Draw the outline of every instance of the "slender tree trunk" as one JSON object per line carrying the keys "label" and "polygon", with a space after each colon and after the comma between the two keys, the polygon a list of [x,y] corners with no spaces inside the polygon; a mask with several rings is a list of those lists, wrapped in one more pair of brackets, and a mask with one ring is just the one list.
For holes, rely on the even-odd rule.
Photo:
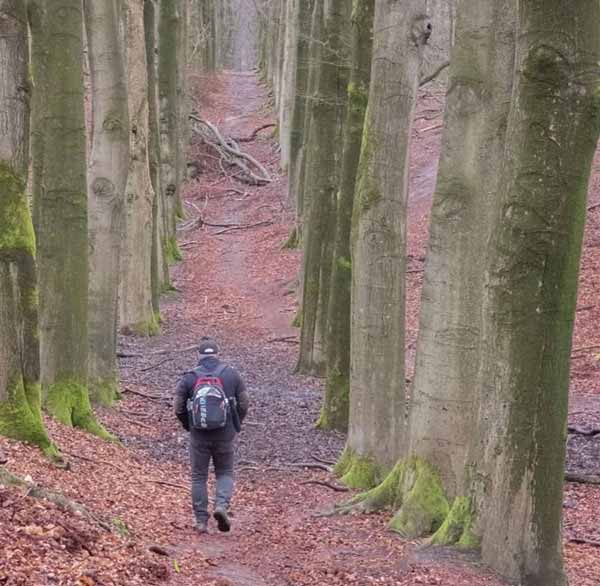
{"label": "slender tree trunk", "polygon": [[179,139],[179,130],[180,124],[178,102],[178,66],[177,62],[179,37],[181,30],[181,15],[179,9],[179,0],[161,0],[159,26],[159,85],[161,168],[162,192],[165,199],[165,231],[166,237],[165,248],[169,264],[181,259],[176,239],[176,216],[179,205],[178,171],[177,167],[180,156],[178,152],[180,146]]}
{"label": "slender tree trunk", "polygon": [[308,211],[308,220],[305,224],[304,238],[302,318],[300,352],[298,367],[303,372],[325,373],[325,339],[329,288],[331,276],[331,262],[335,229],[335,205],[339,174],[339,161],[342,127],[345,111],[348,74],[347,36],[351,5],[350,0],[337,0],[329,3],[324,18],[324,39],[315,100],[312,110],[311,162],[307,170],[310,181],[307,185],[310,203]]}
{"label": "slender tree trunk", "polygon": [[[371,81],[357,182],[357,191],[353,214],[352,251],[352,321],[350,419],[347,452],[351,460],[345,480],[355,485],[371,482],[376,478],[378,468],[389,469],[406,451],[404,345],[406,213],[409,145],[423,50],[431,31],[420,1],[410,0],[402,3],[387,1],[376,3]],[[361,474],[355,473],[351,468],[360,468]]]}
{"label": "slender tree trunk", "polygon": [[189,20],[189,0],[179,0],[180,25],[179,30],[177,52],[177,106],[178,124],[177,137],[178,141],[176,167],[177,172],[176,179],[177,184],[176,217],[182,218],[184,214],[181,195],[181,190],[187,174],[187,153],[189,142],[189,114],[191,110],[190,101],[188,97],[188,42]]}
{"label": "slender tree trunk", "polygon": [[328,313],[327,354],[327,378],[324,402],[319,423],[320,427],[346,431],[348,424],[350,361],[351,260],[350,237],[357,169],[359,161],[370,82],[373,33],[374,0],[354,0],[352,17],[353,37],[352,66],[348,92],[348,104],[345,124],[341,175],[337,200],[337,220]]}
{"label": "slender tree trunk", "polygon": [[106,432],[97,422],[92,411],[88,391],[88,245],[86,158],[83,71],[83,19],[82,6],[80,0],[32,1],[29,11],[33,42],[34,110],[33,120],[34,208],[40,277],[40,336],[41,382],[47,410],[61,422],[83,428],[106,437]]}
{"label": "slender tree trunk", "polygon": [[281,93],[281,104],[279,120],[281,153],[281,165],[283,169],[288,169],[290,161],[290,156],[291,124],[293,111],[296,68],[296,59],[297,53],[296,49],[298,42],[298,26],[299,0],[288,0],[287,4],[286,21],[287,22],[284,46],[284,54],[283,71]]}
{"label": "slender tree trunk", "polygon": [[88,170],[88,225],[90,245],[89,323],[89,386],[92,400],[109,405],[118,396],[118,368],[116,354],[117,347],[118,293],[121,247],[124,226],[123,217],[125,187],[127,182],[129,137],[125,52],[121,42],[120,25],[121,12],[118,0],[110,0],[101,3],[84,0],[92,89],[93,132],[91,157]]}
{"label": "slender tree trunk", "polygon": [[481,502],[482,558],[495,569],[527,586],[563,586],[566,582],[562,562],[561,524],[570,354],[589,173],[600,130],[600,36],[598,32],[600,4],[594,0],[526,0],[519,3],[519,30],[516,63],[517,78],[507,136],[507,158],[501,194],[502,200],[490,246],[490,269],[483,309],[483,335],[486,342],[479,434],[486,433],[486,467],[482,472]]}
{"label": "slender tree trunk", "polygon": [[157,27],[158,21],[155,0],[144,0],[144,28],[146,47],[146,53],[148,84],[148,154],[150,177],[154,195],[152,210],[152,242],[151,269],[152,304],[155,315],[159,315],[160,311],[159,299],[161,291],[170,288],[170,277],[164,244],[166,240],[165,227],[165,203],[162,191],[160,157],[160,144],[158,86],[158,73],[156,55],[158,47],[157,37],[158,33]]}
{"label": "slender tree trunk", "polygon": [[297,30],[295,65],[296,71],[290,127],[289,161],[288,176],[288,200],[296,209],[298,205],[298,195],[302,164],[303,152],[303,144],[306,137],[305,121],[307,104],[308,82],[310,66],[310,39],[312,16],[314,8],[314,0],[298,1]]}
{"label": "slender tree trunk", "polygon": [[437,468],[447,495],[451,498],[468,494],[469,468],[465,466],[472,441],[478,402],[478,374],[482,344],[481,306],[484,290],[482,286],[488,267],[485,249],[493,229],[499,202],[498,192],[506,143],[506,131],[513,87],[517,6],[516,0],[460,0],[456,40],[451,60],[442,152],[432,210],[422,298],[415,373],[410,410],[410,454],[419,456]]}
{"label": "slender tree trunk", "polygon": [[152,296],[152,270],[153,214],[154,195],[150,175],[148,153],[149,116],[148,111],[148,88],[146,54],[144,27],[144,0],[129,0],[128,19],[128,86],[130,130],[130,149],[129,172],[126,193],[126,227],[120,291],[120,328],[123,333],[134,333],[142,335],[154,335],[158,330],[158,317],[153,313]]}
{"label": "slender tree trunk", "polygon": [[29,143],[29,103],[31,88],[29,78],[29,52],[27,32],[27,17],[25,4],[19,0],[0,0],[0,316],[0,435],[34,443],[47,451],[52,449],[42,421],[40,405],[37,279],[35,260],[35,238],[25,188],[27,178]]}

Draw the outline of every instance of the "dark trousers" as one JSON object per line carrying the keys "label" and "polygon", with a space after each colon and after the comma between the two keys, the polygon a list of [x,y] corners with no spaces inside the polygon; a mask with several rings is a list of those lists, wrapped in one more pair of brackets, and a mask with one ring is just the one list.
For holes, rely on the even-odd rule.
{"label": "dark trousers", "polygon": [[193,511],[197,521],[204,522],[209,519],[208,506],[208,493],[207,484],[210,460],[212,459],[215,471],[216,481],[216,492],[215,507],[227,509],[233,494],[234,482],[234,448],[233,441],[220,440],[208,441],[198,438],[192,438],[190,449],[191,460],[192,496]]}

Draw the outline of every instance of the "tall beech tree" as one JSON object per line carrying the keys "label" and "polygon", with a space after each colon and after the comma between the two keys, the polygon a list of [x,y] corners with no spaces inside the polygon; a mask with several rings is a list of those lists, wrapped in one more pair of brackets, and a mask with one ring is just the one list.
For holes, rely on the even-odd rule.
{"label": "tall beech tree", "polygon": [[519,30],[515,71],[515,88],[507,135],[507,152],[500,193],[501,200],[489,249],[489,274],[483,306],[483,334],[486,344],[482,366],[482,384],[478,426],[479,435],[486,438],[480,459],[481,485],[475,486],[483,559],[494,568],[528,586],[563,586],[566,582],[562,564],[561,522],[570,356],[580,254],[586,211],[586,198],[591,164],[600,131],[600,39],[597,33],[600,20],[600,4],[594,0],[526,0],[519,3]]}
{"label": "tall beech tree", "polygon": [[308,214],[305,218],[303,235],[304,241],[301,341],[298,368],[304,372],[323,372],[325,368],[326,329],[333,246],[335,232],[336,198],[339,176],[340,148],[343,122],[345,117],[348,76],[348,34],[352,0],[337,0],[325,4],[323,15],[323,43],[313,104],[311,111],[311,129],[310,140],[307,146],[310,152],[306,168],[306,188],[308,203]]}
{"label": "tall beech tree", "polygon": [[293,61],[296,69],[294,77],[293,101],[290,105],[291,110],[290,117],[290,134],[288,176],[288,196],[290,204],[296,208],[298,204],[298,193],[300,180],[303,175],[301,161],[303,157],[304,141],[306,135],[305,130],[305,123],[308,87],[308,82],[310,67],[310,38],[312,18],[315,0],[298,1],[296,44],[295,49],[296,54]]}
{"label": "tall beech tree", "polygon": [[0,317],[0,434],[36,444],[49,451],[53,450],[41,418],[41,398],[39,380],[38,303],[34,231],[25,189],[28,169],[30,97],[31,89],[29,77],[29,54],[26,6],[21,0],[0,0]]}
{"label": "tall beech tree", "polygon": [[327,375],[324,401],[319,422],[319,427],[346,430],[348,426],[350,361],[351,261],[350,236],[357,170],[359,161],[370,82],[373,30],[374,0],[354,0],[352,15],[352,51],[350,80],[348,86],[348,100],[345,123],[339,185],[336,208],[336,227],[329,299],[327,333]]}
{"label": "tall beech tree", "polygon": [[40,346],[42,390],[47,411],[63,423],[83,428],[106,437],[106,432],[96,421],[90,403],[88,389],[88,245],[86,153],[84,110],[83,61],[83,14],[81,0],[33,0],[29,7],[30,25],[32,33],[32,59],[34,88],[32,145],[33,167],[34,216],[37,240],[40,281]]}
{"label": "tall beech tree", "polygon": [[165,199],[165,216],[164,220],[165,248],[169,263],[179,260],[181,256],[176,240],[176,216],[180,208],[178,178],[178,166],[180,158],[179,149],[180,115],[178,91],[178,63],[179,39],[182,28],[180,0],[160,0],[159,27],[159,61],[158,65],[159,85],[161,170],[162,192]]}
{"label": "tall beech tree", "polygon": [[495,212],[500,204],[498,192],[506,143],[506,132],[513,88],[517,7],[516,0],[461,0],[456,25],[456,39],[451,58],[441,158],[432,208],[421,305],[416,364],[410,409],[410,453],[419,456],[437,468],[449,498],[466,495],[469,470],[465,465],[477,414],[479,366],[482,353],[482,316],[481,307],[488,264],[484,251],[497,219]]}
{"label": "tall beech tree", "polygon": [[90,257],[89,308],[88,320],[89,328],[89,385],[92,399],[104,404],[110,404],[118,394],[118,366],[116,357],[120,263],[124,224],[123,220],[125,191],[128,176],[129,130],[125,49],[121,32],[125,24],[122,20],[124,15],[119,0],[100,2],[85,0],[84,5],[92,90],[92,147],[88,170],[88,224]]}
{"label": "tall beech tree", "polygon": [[148,146],[149,130],[148,83],[144,26],[144,0],[129,0],[127,21],[128,41],[127,59],[128,63],[128,101],[130,126],[129,133],[130,148],[129,169],[126,191],[125,218],[126,229],[121,273],[119,323],[121,330],[125,333],[135,333],[143,335],[152,335],[158,332],[158,316],[154,312],[152,300],[152,271],[153,217],[154,194],[150,174]]}
{"label": "tall beech tree", "polygon": [[389,470],[403,453],[407,437],[405,418],[404,323],[407,183],[409,146],[423,51],[431,32],[421,1],[411,0],[406,2],[377,2],[375,6],[372,68],[368,105],[365,119],[353,216],[352,243],[352,323],[349,432],[345,453],[337,468],[350,486],[367,487],[373,484],[384,470]]}

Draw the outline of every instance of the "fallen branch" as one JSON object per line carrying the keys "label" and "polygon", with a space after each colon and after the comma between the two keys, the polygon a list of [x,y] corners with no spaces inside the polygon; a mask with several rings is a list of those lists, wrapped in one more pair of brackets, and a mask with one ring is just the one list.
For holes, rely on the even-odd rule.
{"label": "fallen branch", "polygon": [[92,458],[75,453],[66,451],[64,449],[60,449],[62,453],[72,457],[78,459],[89,462],[95,464],[99,464],[108,466],[114,468],[123,473],[127,472],[117,465],[109,461],[103,460],[92,459]]}
{"label": "fallen branch", "polygon": [[154,369],[172,359],[168,357],[148,367],[143,368],[142,367],[141,372],[146,372]]}
{"label": "fallen branch", "polygon": [[322,458],[318,456],[313,454],[311,457],[318,462],[328,465],[333,466],[337,463],[336,462],[331,460],[327,460]]}
{"label": "fallen branch", "polygon": [[158,479],[144,479],[145,482],[153,483],[170,487],[180,489],[187,490],[190,488],[187,486]]}
{"label": "fallen branch", "polygon": [[123,390],[124,394],[126,392],[152,400],[158,401],[162,401],[162,398],[159,396],[146,394],[139,391],[132,390],[131,388],[127,387],[126,386]]}
{"label": "fallen branch", "polygon": [[138,421],[125,417],[125,420],[134,425],[136,425],[146,429],[151,430],[155,429],[155,428],[145,423]]}
{"label": "fallen branch", "polygon": [[587,475],[583,474],[565,473],[565,480],[569,482],[577,483],[582,484],[600,484],[600,475]]}
{"label": "fallen branch", "polygon": [[320,469],[332,474],[332,469],[331,467],[321,463],[308,463],[288,463],[285,465],[290,467],[309,468]]}
{"label": "fallen branch", "polygon": [[337,492],[349,492],[349,489],[346,487],[339,486],[332,483],[326,481],[314,480],[309,480],[307,481],[301,482],[301,485],[306,485],[313,484],[323,486],[331,489]]}
{"label": "fallen branch", "polygon": [[583,306],[576,309],[576,312],[578,312],[590,310],[594,309],[595,306],[593,305],[589,305],[587,306]]}
{"label": "fallen branch", "polygon": [[34,498],[46,500],[53,503],[60,509],[71,514],[80,515],[93,521],[108,532],[112,531],[111,524],[103,520],[79,503],[71,500],[59,493],[54,492],[41,487],[31,482],[26,481],[14,475],[0,467],[0,484],[22,487],[27,489],[26,495]]}
{"label": "fallen branch", "polygon": [[591,437],[595,436],[600,434],[600,428],[594,427],[589,428],[585,428],[578,426],[568,426],[568,433]]}
{"label": "fallen branch", "polygon": [[273,128],[277,125],[273,123],[269,123],[259,127],[253,131],[251,135],[247,137],[237,137],[233,138],[238,142],[243,143],[253,142],[256,138],[259,133],[264,130],[269,128]]}
{"label": "fallen branch", "polygon": [[580,537],[572,537],[568,539],[569,544],[570,543],[589,545],[595,547],[600,547],[600,542],[598,541],[591,540]]}
{"label": "fallen branch", "polygon": [[575,349],[571,350],[573,354],[581,352],[584,352],[592,350],[598,350],[600,349],[600,345],[592,345],[590,346],[582,347]]}
{"label": "fallen branch", "polygon": [[433,125],[431,125],[422,129],[418,129],[417,132],[420,133],[424,133],[428,131],[437,129],[442,128],[444,123],[440,122]]}
{"label": "fallen branch", "polygon": [[597,204],[593,204],[589,206],[588,205],[587,211],[590,211],[595,209],[599,207],[600,207],[600,203],[595,203]]}
{"label": "fallen branch", "polygon": [[168,550],[158,545],[151,545],[147,548],[150,552],[155,553],[162,556],[168,557],[171,555]]}
{"label": "fallen branch", "polygon": [[135,353],[129,353],[117,352],[117,357],[120,358],[138,358],[143,357],[143,354]]}
{"label": "fallen branch", "polygon": [[249,229],[252,228],[265,226],[272,225],[274,221],[268,220],[252,224],[246,225],[238,225],[226,228],[215,233],[215,235],[218,235],[237,230]]}
{"label": "fallen branch", "polygon": [[287,343],[298,344],[299,342],[297,338],[297,336],[287,336],[285,337],[281,337],[268,339],[266,343],[273,343],[278,342]]}

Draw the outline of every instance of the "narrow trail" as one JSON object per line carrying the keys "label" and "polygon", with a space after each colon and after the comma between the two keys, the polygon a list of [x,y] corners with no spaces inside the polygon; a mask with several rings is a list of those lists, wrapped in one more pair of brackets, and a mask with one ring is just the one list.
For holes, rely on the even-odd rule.
{"label": "narrow trail", "polygon": [[[425,546],[425,540],[406,541],[387,530],[388,513],[354,516],[322,516],[349,496],[307,481],[334,481],[326,471],[290,466],[299,463],[336,459],[345,442],[343,436],[314,429],[322,397],[322,381],[294,374],[298,331],[289,326],[297,309],[296,292],[300,252],[282,249],[293,221],[287,205],[286,180],[278,169],[279,154],[275,138],[268,130],[242,146],[269,169],[275,180],[264,187],[249,187],[224,174],[216,159],[199,144],[191,145],[190,158],[201,160],[202,174],[187,183],[183,194],[187,215],[178,236],[185,258],[171,270],[175,290],[162,298],[162,333],[155,338],[120,337],[123,399],[113,409],[98,409],[99,418],[122,442],[111,444],[46,418],[49,433],[68,459],[68,467],[56,468],[36,448],[0,437],[0,452],[7,457],[7,470],[81,503],[94,513],[90,518],[78,517],[15,490],[0,487],[0,554],[0,583],[15,586],[75,585],[80,586],[312,586],[371,585],[506,586],[505,582],[479,565],[472,554]],[[252,398],[251,412],[239,438],[236,493],[233,504],[233,531],[221,535],[212,524],[206,537],[193,533],[186,435],[172,413],[172,394],[179,376],[195,365],[195,351],[185,351],[204,335],[213,335],[221,344],[223,357],[243,374]],[[252,74],[225,73],[192,79],[197,111],[230,136],[245,136],[274,119],[266,91]],[[414,196],[409,225],[409,258],[412,268],[423,267],[427,217],[436,168],[430,162],[439,150],[441,128],[428,115],[441,107],[438,96],[424,96],[421,101],[415,133],[415,155],[411,163]],[[567,484],[565,506],[566,534],[598,541],[597,487]],[[598,585],[594,546],[566,543],[565,551],[571,583],[576,586]],[[407,334],[409,365],[414,352],[421,273],[409,274]],[[589,403],[584,403],[574,423],[588,424]],[[599,366],[590,360],[587,370],[580,366],[578,382]],[[595,267],[590,247],[583,261]],[[593,304],[591,283],[584,304]],[[591,248],[597,239],[592,230],[587,236]],[[106,532],[97,519],[115,528]],[[201,214],[204,224],[191,222]],[[260,226],[232,230],[262,222]]]}
{"label": "narrow trail", "polygon": [[[279,174],[277,144],[268,132],[243,147],[266,166],[275,178],[272,184],[256,189],[222,176],[221,169],[208,169],[186,188],[184,199],[191,218],[201,211],[204,222],[222,225],[248,225],[270,220],[271,225],[220,233],[224,228],[205,226],[179,235],[185,251],[184,260],[173,270],[173,282],[178,291],[163,304],[165,323],[161,337],[143,343],[147,352],[193,345],[202,335],[211,334],[221,342],[225,359],[239,369],[248,384],[252,400],[251,414],[239,439],[239,472],[234,506],[234,527],[231,534],[219,535],[214,527],[205,539],[191,533],[188,495],[179,493],[175,510],[185,511],[174,520],[184,531],[170,536],[181,572],[169,583],[188,584],[191,577],[220,585],[255,586],[362,584],[417,584],[423,575],[430,584],[442,584],[448,568],[439,567],[439,578],[429,562],[423,567],[411,552],[414,547],[386,531],[386,514],[367,517],[319,517],[316,512],[330,510],[340,495],[320,485],[304,484],[309,480],[330,478],[326,472],[289,467],[289,463],[314,462],[313,456],[334,462],[343,446],[343,437],[314,429],[321,400],[320,380],[294,375],[298,331],[289,326],[297,308],[295,294],[300,252],[281,249],[293,222],[287,206],[286,179]],[[210,93],[202,95],[202,114],[229,136],[248,136],[258,127],[273,120],[265,91],[251,74],[224,74],[210,80]],[[169,398],[179,373],[194,365],[194,352],[174,354],[147,378],[136,380],[145,360],[139,361],[123,374],[144,393],[160,391],[163,397]],[[162,460],[176,457],[187,474],[186,436],[169,419],[159,437],[146,442],[132,441]],[[472,583],[475,570],[454,559],[455,584]],[[501,584],[486,575],[480,584]],[[138,353],[140,341],[135,339],[129,348]]]}

